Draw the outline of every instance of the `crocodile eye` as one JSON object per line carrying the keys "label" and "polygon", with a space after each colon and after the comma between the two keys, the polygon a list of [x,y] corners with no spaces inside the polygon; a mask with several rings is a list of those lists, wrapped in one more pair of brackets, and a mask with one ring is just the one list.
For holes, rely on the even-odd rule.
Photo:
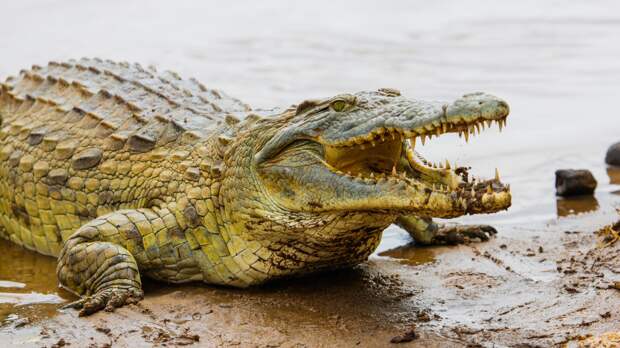
{"label": "crocodile eye", "polygon": [[332,109],[337,112],[340,112],[344,110],[346,106],[346,102],[342,100],[335,100],[337,101],[333,101],[330,106],[331,106]]}

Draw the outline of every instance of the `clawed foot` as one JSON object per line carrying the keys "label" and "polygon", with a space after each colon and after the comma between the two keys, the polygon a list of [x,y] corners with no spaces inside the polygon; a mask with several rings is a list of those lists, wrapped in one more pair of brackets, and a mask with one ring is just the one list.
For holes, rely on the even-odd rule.
{"label": "clawed foot", "polygon": [[472,242],[488,241],[491,236],[496,234],[497,230],[493,227],[488,225],[440,225],[430,244],[447,244],[449,245],[464,244]]}
{"label": "clawed foot", "polygon": [[70,308],[77,309],[81,309],[78,316],[86,316],[94,313],[102,309],[108,312],[113,312],[117,308],[127,304],[133,304],[138,302],[143,299],[143,290],[132,288],[120,288],[116,287],[103,290],[91,296],[81,298],[81,299],[66,305],[61,308],[64,309]]}

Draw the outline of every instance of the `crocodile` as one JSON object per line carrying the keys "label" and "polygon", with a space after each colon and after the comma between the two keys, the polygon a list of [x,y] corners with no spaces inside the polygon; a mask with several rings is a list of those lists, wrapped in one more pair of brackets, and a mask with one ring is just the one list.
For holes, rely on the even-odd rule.
{"label": "crocodile", "polygon": [[405,99],[398,90],[388,88],[303,101],[290,107],[261,111],[193,79],[182,79],[176,72],[158,72],[155,68],[94,58],[85,58],[32,66],[0,84],[0,236],[23,247],[58,259],[57,274],[60,286],[80,297],[69,306],[80,310],[80,316],[137,302],[143,298],[141,275],[169,283],[199,282],[244,288],[274,279],[351,266],[364,262],[378,246],[384,229],[396,222],[422,244],[452,240],[446,236],[486,236],[494,230],[486,226],[445,226],[432,222],[431,218],[452,218],[468,214],[492,213],[509,208],[511,200],[510,188],[497,177],[487,180],[469,178],[468,168],[428,162],[415,151],[415,144],[446,133],[458,133],[466,139],[495,122],[504,127],[509,108],[505,100],[480,92],[465,95],[449,103]]}

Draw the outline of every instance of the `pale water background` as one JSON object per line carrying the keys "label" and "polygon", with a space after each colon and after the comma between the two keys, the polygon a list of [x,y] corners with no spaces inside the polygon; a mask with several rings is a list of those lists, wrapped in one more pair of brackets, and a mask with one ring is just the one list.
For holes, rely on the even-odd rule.
{"label": "pale water background", "polygon": [[[179,72],[183,77],[195,77],[210,87],[221,89],[259,109],[288,105],[309,98],[388,87],[399,88],[406,97],[434,100],[451,100],[466,92],[487,91],[506,99],[512,108],[507,127],[501,135],[496,127],[466,143],[451,134],[418,149],[428,158],[472,165],[474,175],[490,177],[499,166],[503,180],[512,184],[513,206],[508,212],[487,216],[468,217],[460,220],[491,223],[499,228],[518,225],[556,223],[557,203],[554,194],[554,171],[559,168],[584,168],[592,170],[600,183],[595,200],[585,201],[585,208],[613,209],[620,197],[612,193],[620,188],[611,184],[603,160],[606,148],[620,139],[620,4],[615,1],[407,1],[150,1],[21,0],[0,2],[0,75],[2,79],[31,65],[86,56],[149,64]],[[393,226],[386,232],[381,250],[409,242],[409,237]],[[16,270],[0,269],[0,279]]]}

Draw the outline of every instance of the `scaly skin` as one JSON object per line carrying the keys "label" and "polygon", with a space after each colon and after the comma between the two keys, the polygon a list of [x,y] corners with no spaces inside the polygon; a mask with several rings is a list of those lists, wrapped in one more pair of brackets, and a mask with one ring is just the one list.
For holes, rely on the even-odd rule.
{"label": "scaly skin", "polygon": [[[484,121],[503,123],[509,111],[506,102],[482,93],[467,95],[450,104],[408,100],[392,89],[341,95],[322,100],[308,100],[269,117],[260,117],[244,104],[193,80],[185,81],[172,72],[162,74],[133,65],[95,59],[35,66],[0,86],[0,224],[0,237],[46,255],[58,256],[57,274],[62,286],[83,297],[73,305],[84,315],[138,301],[142,297],[141,274],[170,283],[194,281],[241,287],[262,283],[271,279],[354,265],[367,259],[380,242],[382,230],[397,220],[410,222],[420,218],[427,222],[421,229],[428,229],[431,217],[456,217],[464,214],[489,213],[508,208],[511,193],[498,179],[475,183],[468,180],[466,168],[433,167],[413,159],[415,138],[448,132],[471,132]],[[420,236],[411,223],[408,232]]]}

